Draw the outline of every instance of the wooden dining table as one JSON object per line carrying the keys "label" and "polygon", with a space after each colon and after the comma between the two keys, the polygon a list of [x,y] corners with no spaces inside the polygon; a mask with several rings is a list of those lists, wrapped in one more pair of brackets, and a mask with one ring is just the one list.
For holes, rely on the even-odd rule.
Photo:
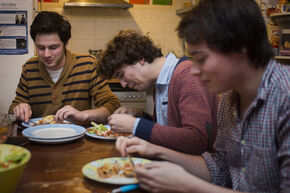
{"label": "wooden dining table", "polygon": [[[81,138],[71,142],[62,144],[41,144],[29,141],[25,138],[22,142],[22,146],[28,149],[31,153],[31,158],[26,167],[16,188],[15,193],[106,193],[110,192],[114,189],[118,188],[122,185],[116,185],[103,183],[91,180],[85,177],[82,173],[83,166],[90,162],[103,158],[120,157],[120,155],[115,148],[115,143],[111,140],[103,140],[89,137],[85,135]],[[21,131],[23,128],[17,126],[17,132],[18,138],[22,138]],[[132,191],[132,193],[145,192],[140,189]]]}

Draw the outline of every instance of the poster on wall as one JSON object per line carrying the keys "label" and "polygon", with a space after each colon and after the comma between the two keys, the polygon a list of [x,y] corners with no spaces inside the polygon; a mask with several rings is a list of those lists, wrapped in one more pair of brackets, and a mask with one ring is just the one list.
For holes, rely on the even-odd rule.
{"label": "poster on wall", "polygon": [[132,4],[149,4],[150,2],[150,0],[130,0],[129,3]]}
{"label": "poster on wall", "polygon": [[153,0],[153,4],[158,5],[172,5],[172,0]]}
{"label": "poster on wall", "polygon": [[0,55],[17,55],[24,54],[28,53],[28,38],[27,13],[27,9],[23,9],[25,8],[24,4],[27,4],[27,0],[0,0]]}
{"label": "poster on wall", "polygon": [[28,0],[0,0],[0,10],[27,10]]}

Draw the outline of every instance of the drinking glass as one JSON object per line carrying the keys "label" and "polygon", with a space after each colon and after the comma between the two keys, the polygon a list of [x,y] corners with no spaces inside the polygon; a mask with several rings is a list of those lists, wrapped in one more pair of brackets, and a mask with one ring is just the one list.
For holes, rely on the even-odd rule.
{"label": "drinking glass", "polygon": [[9,134],[9,129],[12,125],[14,123],[12,122],[16,120],[16,119],[14,115],[4,114],[6,113],[0,113],[0,144],[2,144],[6,142]]}

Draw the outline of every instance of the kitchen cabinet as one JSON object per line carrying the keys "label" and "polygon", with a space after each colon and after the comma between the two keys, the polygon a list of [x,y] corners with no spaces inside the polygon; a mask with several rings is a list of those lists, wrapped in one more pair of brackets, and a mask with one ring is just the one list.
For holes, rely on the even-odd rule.
{"label": "kitchen cabinet", "polygon": [[192,10],[192,8],[196,6],[199,2],[199,0],[187,0],[183,5],[183,7],[179,9],[176,10],[176,15],[181,16],[181,17],[185,15]]}
{"label": "kitchen cabinet", "polygon": [[275,59],[282,63],[289,64],[290,64],[290,12],[286,12],[282,13],[275,13],[270,15],[270,17],[279,27],[279,36],[278,53],[276,57],[275,55]]}
{"label": "kitchen cabinet", "polygon": [[188,6],[186,6],[180,9],[177,9],[176,12],[177,15],[182,16],[189,12],[194,6],[192,5]]}

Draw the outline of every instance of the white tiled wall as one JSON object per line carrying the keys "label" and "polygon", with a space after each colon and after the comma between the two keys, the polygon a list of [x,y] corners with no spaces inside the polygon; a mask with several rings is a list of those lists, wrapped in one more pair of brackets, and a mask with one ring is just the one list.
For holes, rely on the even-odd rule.
{"label": "white tiled wall", "polygon": [[[133,8],[125,9],[99,8],[85,8],[83,7],[63,8],[63,3],[68,0],[59,0],[59,3],[42,3],[42,11],[55,11],[65,16],[70,20],[72,27],[72,37],[68,47],[71,51],[84,53],[88,53],[88,49],[103,49],[108,40],[112,38],[115,33],[122,29],[132,29],[145,34],[149,33],[149,35],[153,40],[157,46],[161,47],[164,55],[171,51],[175,53],[178,57],[183,56],[182,42],[177,35],[176,28],[180,20],[180,17],[176,15],[176,10],[182,7],[185,2],[189,2],[191,0],[173,0],[173,6],[159,5],[152,5],[152,1],[150,1],[150,5],[134,5]],[[146,110],[149,114],[153,112],[153,105],[152,94],[150,91],[147,95],[147,106]]]}
{"label": "white tiled wall", "polygon": [[102,49],[110,38],[117,32],[122,29],[133,29],[145,34],[149,32],[149,36],[153,39],[156,44],[162,48],[163,54],[166,54],[170,51],[174,51],[177,56],[182,56],[183,52],[181,42],[178,38],[175,29],[180,21],[180,17],[176,15],[176,9],[181,8],[186,0],[173,0],[173,6],[161,5],[152,5],[152,1],[150,1],[150,5],[134,5],[133,8],[125,9],[101,8],[87,8],[81,7],[63,8],[63,4],[68,0],[59,0],[59,3],[42,3],[41,7],[43,11],[56,11],[67,17],[70,21],[72,26],[72,37],[69,45],[69,49],[76,52],[87,53],[89,49]]}
{"label": "white tiled wall", "polygon": [[[175,29],[177,27],[180,17],[175,14],[175,11],[183,6],[183,3],[190,0],[173,0],[173,6],[157,5],[152,5],[152,0],[150,5],[136,5],[132,8],[123,10],[124,9],[86,8],[63,8],[64,3],[68,0],[59,0],[58,2],[38,3],[39,10],[46,11],[55,11],[67,17],[71,23],[72,27],[72,37],[69,44],[69,49],[75,52],[88,53],[88,49],[103,49],[106,43],[113,35],[113,34],[122,29],[133,29],[141,32],[145,34],[149,32],[150,36],[154,41],[158,45],[162,48],[164,55],[169,51],[174,51],[179,57],[183,54],[181,41],[178,38]],[[0,96],[0,112],[7,112],[12,100],[15,96],[15,92],[21,71],[21,66],[33,53],[33,46],[30,46],[29,54],[17,56],[18,59],[11,64],[10,56],[0,56],[2,62],[0,67],[1,83],[0,85],[3,92]],[[152,103],[152,95],[149,94],[148,98],[148,106]],[[32,2],[37,0],[29,0],[29,6],[32,6]],[[33,45],[32,39],[29,44]],[[32,13],[28,14],[32,17]],[[149,111],[153,111],[149,107]]]}

